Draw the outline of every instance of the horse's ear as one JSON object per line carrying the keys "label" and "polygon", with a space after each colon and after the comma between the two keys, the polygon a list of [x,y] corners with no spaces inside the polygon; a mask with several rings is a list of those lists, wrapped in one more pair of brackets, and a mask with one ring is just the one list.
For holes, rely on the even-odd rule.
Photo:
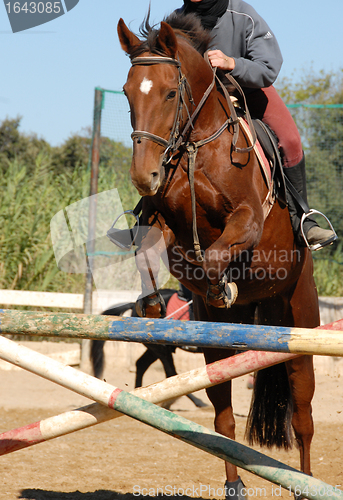
{"label": "horse's ear", "polygon": [[129,30],[122,18],[121,17],[118,23],[117,30],[119,39],[122,49],[128,54],[130,54],[134,48],[141,44],[141,42],[137,36]]}
{"label": "horse's ear", "polygon": [[176,58],[177,50],[177,40],[174,32],[172,28],[166,23],[162,21],[160,30],[159,34],[157,38],[157,42],[160,47],[164,53],[168,56],[172,58]]}

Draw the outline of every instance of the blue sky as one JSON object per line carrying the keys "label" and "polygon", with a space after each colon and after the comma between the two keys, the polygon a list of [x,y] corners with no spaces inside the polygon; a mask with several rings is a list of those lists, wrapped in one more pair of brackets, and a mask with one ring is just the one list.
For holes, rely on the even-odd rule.
{"label": "blue sky", "polygon": [[[73,134],[92,124],[94,89],[97,85],[105,89],[121,90],[129,68],[129,60],[121,50],[117,39],[116,26],[120,16],[136,33],[148,8],[149,0],[81,0],[70,12],[46,24],[18,33],[12,34],[4,5],[0,5],[1,75],[0,84],[0,119],[23,116],[21,130],[26,133],[35,133],[56,146]],[[263,16],[277,37],[284,57],[284,63],[280,76],[299,74],[313,67],[314,71],[337,71],[343,67],[342,32],[343,0],[328,0],[324,2],[317,0],[250,0],[250,4]],[[152,20],[158,22],[167,13],[182,5],[182,0],[171,0],[167,2],[159,0],[151,0]]]}

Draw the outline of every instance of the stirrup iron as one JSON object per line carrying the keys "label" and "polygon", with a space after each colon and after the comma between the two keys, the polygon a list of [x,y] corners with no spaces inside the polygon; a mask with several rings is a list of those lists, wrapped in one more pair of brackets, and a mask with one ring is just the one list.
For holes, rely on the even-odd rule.
{"label": "stirrup iron", "polygon": [[[132,210],[127,210],[120,214],[114,221],[111,227],[107,232],[107,236],[110,240],[110,241],[123,250],[130,251],[136,242],[139,231],[140,226],[139,221],[139,216]],[[136,218],[136,223],[132,229],[116,229],[115,226],[120,218],[126,215],[131,215]]]}
{"label": "stirrup iron", "polygon": [[[306,245],[310,251],[315,251],[320,249],[331,244],[338,239],[338,237],[333,227],[333,226],[327,216],[321,212],[315,209],[310,209],[310,210],[302,215],[300,223],[300,227],[302,236],[306,244]],[[328,223],[330,227],[330,228],[334,234],[324,245],[320,243],[314,244],[315,245],[310,245],[305,235],[304,228],[304,223],[307,217],[312,216],[310,215],[317,214],[323,217]]]}

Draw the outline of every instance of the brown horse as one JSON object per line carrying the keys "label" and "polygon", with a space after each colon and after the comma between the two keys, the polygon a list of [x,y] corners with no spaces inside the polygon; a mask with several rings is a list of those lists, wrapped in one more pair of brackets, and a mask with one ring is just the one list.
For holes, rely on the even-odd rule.
{"label": "brown horse", "polygon": [[[319,310],[311,254],[307,249],[296,246],[287,209],[277,199],[270,210],[265,211],[265,201],[268,197],[268,187],[245,133],[239,132],[230,105],[222,90],[213,85],[213,71],[203,56],[210,41],[209,35],[194,17],[173,15],[160,25],[160,29],[151,28],[147,18],[139,38],[129,30],[121,18],[117,27],[122,48],[130,56],[132,64],[124,90],[130,105],[133,134],[132,182],[143,197],[142,224],[161,229],[166,246],[171,273],[194,293],[195,318],[204,321],[247,323],[283,326],[316,327],[319,323]],[[300,451],[300,465],[303,472],[310,474],[310,446],[313,434],[311,403],[314,391],[314,376],[312,356],[303,356],[274,368],[273,375],[263,369],[257,378],[254,401],[250,416],[249,442],[289,447],[291,443],[286,421],[289,414]],[[151,297],[143,304],[147,317],[158,317],[161,309],[154,292],[157,285],[151,277],[157,275],[160,259],[160,242],[157,231],[151,230],[143,238],[137,256],[137,263],[142,279],[143,291]],[[231,381],[207,390],[215,411],[215,429],[226,436],[235,439],[235,425],[231,401]],[[235,354],[235,350],[203,349],[207,363]],[[227,484],[238,481],[237,468],[226,462]],[[290,392],[291,413],[281,391],[281,386]],[[228,498],[243,498],[238,490]]]}

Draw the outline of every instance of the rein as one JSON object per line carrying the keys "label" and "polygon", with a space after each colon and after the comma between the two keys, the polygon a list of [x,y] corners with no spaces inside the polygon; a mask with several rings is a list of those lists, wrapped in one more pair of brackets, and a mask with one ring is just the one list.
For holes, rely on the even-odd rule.
{"label": "rein", "polygon": [[[179,60],[167,57],[161,57],[157,56],[149,57],[136,57],[131,60],[132,66],[139,65],[169,64],[176,67],[179,73],[178,82],[178,108],[174,120],[171,132],[168,140],[147,131],[135,130],[131,135],[133,142],[136,138],[139,144],[142,139],[150,140],[165,148],[163,155],[162,165],[167,165],[171,160],[175,152],[182,146],[186,151],[188,155],[188,175],[191,194],[192,217],[193,243],[196,259],[199,262],[203,262],[199,238],[197,230],[196,213],[196,202],[194,176],[195,164],[197,153],[199,148],[215,140],[231,125],[233,126],[233,135],[232,144],[233,150],[239,153],[245,153],[251,151],[254,147],[257,139],[243,91],[239,85],[230,74],[225,75],[242,96],[245,104],[246,116],[252,135],[252,145],[246,148],[238,148],[237,143],[240,129],[237,114],[228,92],[224,85],[218,77],[216,73],[216,68],[212,68],[209,61],[207,51],[204,58],[213,71],[213,77],[211,82],[193,113],[190,115],[188,107],[185,101],[185,95],[186,91],[190,103],[195,106],[192,96],[191,89],[186,77],[181,70],[181,64]],[[226,99],[230,113],[230,116],[216,132],[205,139],[194,142],[187,141],[186,137],[191,128],[194,128],[193,123],[213,89],[217,80]],[[188,116],[188,120],[182,131],[180,131],[180,125],[182,118],[183,106],[185,106]]]}

